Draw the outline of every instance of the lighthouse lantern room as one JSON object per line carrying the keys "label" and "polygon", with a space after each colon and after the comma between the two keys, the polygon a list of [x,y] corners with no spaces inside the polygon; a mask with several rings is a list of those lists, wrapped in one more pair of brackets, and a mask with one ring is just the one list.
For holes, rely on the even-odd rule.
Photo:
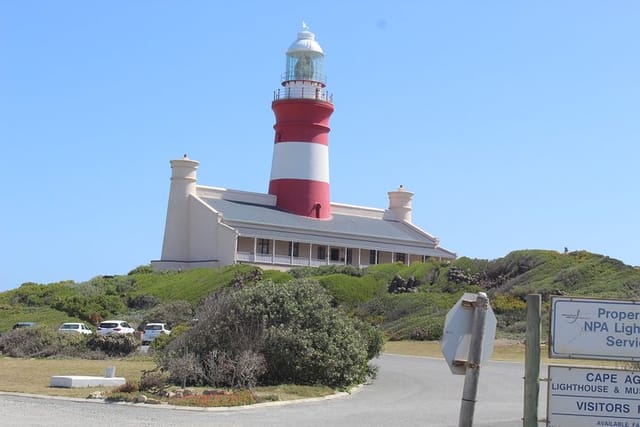
{"label": "lighthouse lantern room", "polygon": [[272,107],[276,118],[274,147],[269,188],[269,194],[276,195],[276,206],[284,211],[317,219],[327,219],[331,217],[330,202],[329,160],[328,146],[329,120],[334,109],[331,96],[327,93],[323,67],[324,52],[305,23],[296,40],[286,52],[286,70],[283,76],[282,87],[275,92]]}

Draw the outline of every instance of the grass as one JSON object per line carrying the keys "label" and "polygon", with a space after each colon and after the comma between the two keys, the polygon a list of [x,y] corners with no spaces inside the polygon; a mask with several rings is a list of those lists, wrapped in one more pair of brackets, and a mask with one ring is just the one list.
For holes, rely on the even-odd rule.
{"label": "grass", "polygon": [[[387,353],[404,355],[419,356],[442,358],[441,343],[438,341],[404,341],[388,341],[385,345],[384,351]],[[494,346],[494,352],[490,358],[491,360],[508,361],[524,362],[524,344],[514,341],[504,342],[498,341]]]}
{"label": "grass", "polygon": [[309,386],[289,384],[284,384],[282,385],[272,386],[256,387],[256,394],[261,397],[273,396],[277,396],[278,400],[284,401],[285,400],[292,400],[304,398],[311,398],[328,396],[334,393],[334,390],[326,386]]}
{"label": "grass", "polygon": [[130,360],[126,359],[118,360],[53,359],[25,359],[2,357],[0,361],[0,391],[71,397],[87,397],[91,391],[105,390],[105,387],[75,388],[61,388],[49,386],[51,377],[58,375],[79,375],[104,376],[107,366],[116,366],[116,375],[130,381],[138,381],[143,370],[154,369],[155,363],[150,359]]}
{"label": "grass", "polygon": [[[116,376],[123,377],[128,381],[137,382],[143,370],[149,370],[155,368],[155,363],[149,358],[109,360],[59,359],[25,359],[5,357],[0,357],[0,391],[24,393],[54,396],[85,398],[93,391],[107,391],[113,388],[107,387],[70,388],[49,387],[51,376],[62,375],[81,375],[104,376],[106,368],[110,366],[116,366]],[[324,386],[306,386],[286,384],[277,386],[261,387],[256,387],[255,392],[260,397],[281,401],[315,397],[321,397],[333,394],[335,390]]]}

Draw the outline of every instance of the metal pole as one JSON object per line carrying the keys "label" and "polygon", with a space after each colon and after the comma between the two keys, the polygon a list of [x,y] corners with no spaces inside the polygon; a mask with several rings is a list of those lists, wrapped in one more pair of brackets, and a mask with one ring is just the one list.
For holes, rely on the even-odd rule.
{"label": "metal pole", "polygon": [[539,380],[540,362],[541,308],[541,294],[529,294],[527,297],[527,318],[525,349],[525,366],[524,389],[524,406],[523,427],[536,427],[538,423]]}
{"label": "metal pole", "polygon": [[473,421],[477,392],[480,369],[480,364],[482,353],[486,314],[488,310],[488,298],[485,293],[481,292],[477,294],[474,306],[474,310],[469,351],[467,363],[461,405],[459,423],[459,427],[472,427]]}

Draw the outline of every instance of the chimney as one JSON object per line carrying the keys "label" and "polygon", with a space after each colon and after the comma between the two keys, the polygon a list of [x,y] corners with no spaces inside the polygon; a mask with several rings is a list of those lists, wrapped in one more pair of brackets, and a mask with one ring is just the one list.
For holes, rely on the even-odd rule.
{"label": "chimney", "polygon": [[405,190],[402,184],[397,190],[388,192],[389,200],[389,208],[385,212],[383,218],[386,220],[393,220],[402,222],[411,223],[412,219],[411,210],[412,212],[411,204],[411,200],[414,194],[414,193]]}
{"label": "chimney", "polygon": [[190,211],[189,206],[190,202],[189,197],[196,194],[198,161],[190,160],[185,153],[184,158],[170,161],[171,167],[171,179],[169,199],[165,227],[165,232],[161,260],[177,260],[181,261],[189,259],[190,225]]}

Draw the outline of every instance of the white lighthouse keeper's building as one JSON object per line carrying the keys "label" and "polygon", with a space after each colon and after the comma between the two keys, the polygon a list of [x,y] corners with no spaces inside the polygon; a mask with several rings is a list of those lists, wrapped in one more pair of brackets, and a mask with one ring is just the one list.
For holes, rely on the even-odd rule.
{"label": "white lighthouse keeper's building", "polygon": [[199,185],[197,181],[198,162],[185,157],[171,162],[171,184],[161,259],[151,263],[157,270],[223,266],[238,263],[249,263],[268,268],[284,268],[338,264],[362,267],[378,263],[423,261],[429,258],[455,259],[455,254],[439,246],[438,240],[412,223],[411,202],[413,194],[402,187],[388,193],[390,206],[384,209],[333,203],[330,199],[329,161],[329,119],[334,110],[332,98],[326,90],[323,68],[324,53],[312,32],[304,25],[296,40],[286,52],[286,68],[282,81],[282,87],[275,92],[272,107],[276,118],[273,156],[268,195],[264,194]]}

